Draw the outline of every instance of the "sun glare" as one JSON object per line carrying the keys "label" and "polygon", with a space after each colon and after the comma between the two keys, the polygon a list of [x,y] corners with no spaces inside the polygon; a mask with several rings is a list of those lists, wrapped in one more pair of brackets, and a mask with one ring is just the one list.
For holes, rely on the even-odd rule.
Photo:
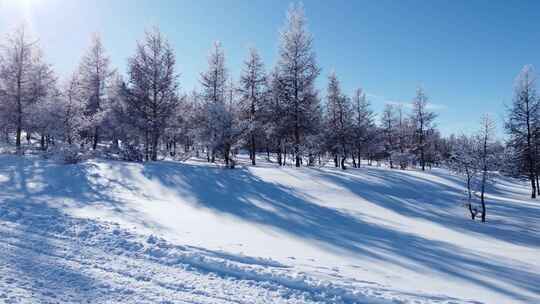
{"label": "sun glare", "polygon": [[43,1],[44,0],[0,0],[0,8],[8,9],[7,11],[11,12],[12,16],[17,16],[25,22],[29,24],[32,23],[32,16],[38,8]]}

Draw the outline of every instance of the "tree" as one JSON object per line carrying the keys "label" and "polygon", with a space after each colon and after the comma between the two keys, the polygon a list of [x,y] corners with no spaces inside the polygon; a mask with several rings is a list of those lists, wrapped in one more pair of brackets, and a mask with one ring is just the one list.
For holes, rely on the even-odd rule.
{"label": "tree", "polygon": [[96,33],[92,38],[90,47],[86,52],[81,61],[79,68],[79,82],[81,91],[85,102],[85,114],[89,122],[91,122],[90,128],[87,132],[87,137],[92,139],[92,150],[96,149],[100,139],[100,127],[105,115],[104,111],[108,96],[108,91],[114,72],[110,67],[110,59],[106,54],[104,47],[99,36]]}
{"label": "tree", "polygon": [[244,68],[240,78],[239,89],[241,96],[240,102],[242,119],[248,122],[248,136],[251,164],[256,165],[256,137],[260,132],[262,125],[262,111],[263,109],[267,91],[266,86],[267,82],[263,63],[256,49],[249,49],[249,57],[244,63]]}
{"label": "tree", "polygon": [[30,137],[30,115],[29,111],[32,105],[47,97],[56,79],[50,66],[43,61],[42,53],[38,46],[36,41],[31,41],[26,32],[24,27],[20,27],[7,37],[7,43],[1,48],[1,55],[3,64],[0,67],[0,90],[4,98],[3,110],[8,114],[8,121],[15,126],[16,132],[16,147],[20,152],[22,131],[26,129],[28,140]]}
{"label": "tree", "polygon": [[174,113],[179,102],[178,91],[178,75],[175,70],[175,56],[172,48],[166,39],[157,28],[150,31],[146,31],[144,39],[138,43],[136,53],[129,59],[128,70],[129,83],[124,87],[125,100],[129,107],[126,114],[130,116],[131,124],[139,128],[144,139],[146,160],[157,160],[159,139],[167,125],[168,120]]}
{"label": "tree", "polygon": [[508,144],[516,148],[516,157],[523,173],[528,176],[531,186],[531,197],[536,198],[538,188],[536,183],[537,177],[537,153],[535,143],[535,135],[540,132],[539,124],[540,106],[540,100],[536,94],[536,77],[532,66],[528,65],[521,70],[515,81],[513,104],[508,110],[508,116],[504,126],[509,137]]}
{"label": "tree", "polygon": [[384,148],[386,156],[389,162],[390,168],[394,168],[392,156],[395,151],[397,129],[396,128],[397,124],[396,111],[395,106],[391,104],[386,104],[381,117],[381,129],[384,136]]}
{"label": "tree", "polygon": [[60,100],[62,105],[60,110],[57,114],[62,126],[62,133],[63,139],[69,146],[76,142],[82,131],[86,128],[87,124],[84,113],[85,105],[80,87],[78,75],[75,73],[65,82]]}
{"label": "tree", "polygon": [[396,143],[398,151],[394,155],[394,160],[399,163],[400,169],[406,169],[409,164],[413,158],[412,154],[410,153],[411,145],[411,134],[413,133],[411,125],[410,120],[406,118],[403,105],[401,104],[396,106],[396,123],[397,121],[396,130]]}
{"label": "tree", "polygon": [[433,124],[436,114],[428,110],[428,99],[422,87],[417,88],[416,96],[412,103],[412,108],[411,120],[414,126],[414,149],[420,162],[421,167],[423,171],[425,170],[426,160],[426,148],[427,138],[433,130]]}
{"label": "tree", "polygon": [[450,169],[455,172],[465,177],[467,189],[467,206],[473,221],[477,215],[478,211],[473,205],[474,183],[479,170],[477,159],[477,143],[475,137],[471,137],[464,135],[463,135],[452,141],[452,153],[449,160]]}
{"label": "tree", "polygon": [[[370,108],[370,103],[367,99],[365,94],[361,89],[357,89],[353,95],[352,104],[352,135],[354,150],[352,154],[353,166],[356,167],[360,167],[362,154],[362,150],[367,151],[367,146],[373,138],[375,133],[374,115],[372,110]],[[355,153],[357,154],[358,164],[356,164]]]}
{"label": "tree", "polygon": [[495,129],[495,125],[492,119],[486,113],[481,120],[481,128],[477,136],[478,138],[479,146],[477,160],[481,172],[480,191],[480,196],[482,211],[482,222],[486,222],[486,213],[485,194],[486,186],[490,178],[490,172],[497,167],[498,157],[494,139]]}
{"label": "tree", "polygon": [[287,98],[284,84],[280,81],[279,71],[276,66],[267,79],[268,93],[267,91],[268,99],[267,107],[264,108],[264,114],[265,128],[268,139],[272,144],[277,154],[277,161],[280,166],[285,165],[286,155],[286,144],[289,138],[290,134],[289,130],[290,124],[288,120],[288,114],[286,110],[285,102]]}
{"label": "tree", "polygon": [[228,76],[228,72],[225,67],[225,55],[222,49],[220,42],[216,41],[208,58],[208,68],[206,72],[201,73],[201,78],[200,82],[203,88],[202,95],[205,105],[204,105],[206,117],[202,117],[206,120],[204,126],[207,132],[203,132],[204,136],[204,141],[206,141],[208,146],[209,161],[214,162],[215,158],[215,148],[217,137],[217,133],[220,131],[214,123],[213,114],[221,112],[218,108],[224,109],[225,98]]}
{"label": "tree", "polygon": [[311,118],[319,112],[319,102],[315,88],[315,81],[320,72],[315,59],[315,54],[313,50],[313,40],[311,35],[306,28],[306,19],[304,15],[304,11],[302,5],[291,5],[288,11],[285,28],[281,33],[278,66],[278,76],[284,92],[281,95],[284,99],[285,112],[288,116],[287,121],[292,134],[296,168],[301,166],[301,146],[303,138],[311,133],[315,127]]}
{"label": "tree", "polygon": [[333,71],[329,76],[328,80],[326,112],[326,119],[325,138],[327,142],[327,146],[334,155],[335,163],[336,167],[341,167],[344,171],[346,168],[345,163],[349,149],[352,133],[352,113],[350,99],[342,93],[341,87],[336,75]]}

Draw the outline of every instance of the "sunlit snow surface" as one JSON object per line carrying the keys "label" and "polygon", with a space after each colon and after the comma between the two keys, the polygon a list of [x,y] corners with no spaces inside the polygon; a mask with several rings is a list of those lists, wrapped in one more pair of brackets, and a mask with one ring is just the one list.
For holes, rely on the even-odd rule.
{"label": "sunlit snow surface", "polygon": [[36,157],[21,157],[2,155],[0,163],[0,303],[303,303],[540,303],[540,201],[530,201],[526,185],[516,180],[498,177],[488,193],[488,223],[472,222],[463,206],[464,187],[461,179],[439,168],[426,172],[392,170],[376,166],[343,171],[333,168],[280,168],[261,159],[257,167],[240,165],[232,171],[194,160],[183,163],[169,161],[141,164],[101,160],[94,160],[75,165],[63,165]]}

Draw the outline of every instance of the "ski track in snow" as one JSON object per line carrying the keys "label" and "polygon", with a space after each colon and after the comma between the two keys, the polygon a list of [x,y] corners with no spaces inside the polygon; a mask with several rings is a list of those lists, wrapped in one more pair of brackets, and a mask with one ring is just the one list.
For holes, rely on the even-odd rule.
{"label": "ski track in snow", "polygon": [[223,252],[215,252],[201,248],[168,244],[166,240],[151,235],[145,236],[123,229],[116,223],[74,218],[40,204],[1,206],[0,247],[3,256],[0,260],[0,302],[9,303],[331,303],[472,303],[444,297],[429,296],[423,297],[404,296],[384,289],[347,282],[324,282],[296,272],[291,267],[269,259],[234,255]]}

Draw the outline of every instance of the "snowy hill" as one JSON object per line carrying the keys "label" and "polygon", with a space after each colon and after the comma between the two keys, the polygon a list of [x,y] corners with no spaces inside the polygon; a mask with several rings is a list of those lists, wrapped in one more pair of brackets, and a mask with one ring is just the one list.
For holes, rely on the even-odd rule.
{"label": "snowy hill", "polygon": [[142,164],[97,160],[74,165],[62,165],[35,157],[24,158],[2,155],[0,161],[0,302],[13,303],[318,303],[540,303],[540,203],[528,200],[528,189],[518,181],[499,177],[488,193],[488,223],[470,221],[462,202],[464,188],[461,180],[440,168],[427,172],[391,170],[386,168],[366,167],[344,171],[332,168],[278,168],[268,163],[254,167],[242,166],[233,170],[226,170],[193,160],[183,163],[164,161]]}

